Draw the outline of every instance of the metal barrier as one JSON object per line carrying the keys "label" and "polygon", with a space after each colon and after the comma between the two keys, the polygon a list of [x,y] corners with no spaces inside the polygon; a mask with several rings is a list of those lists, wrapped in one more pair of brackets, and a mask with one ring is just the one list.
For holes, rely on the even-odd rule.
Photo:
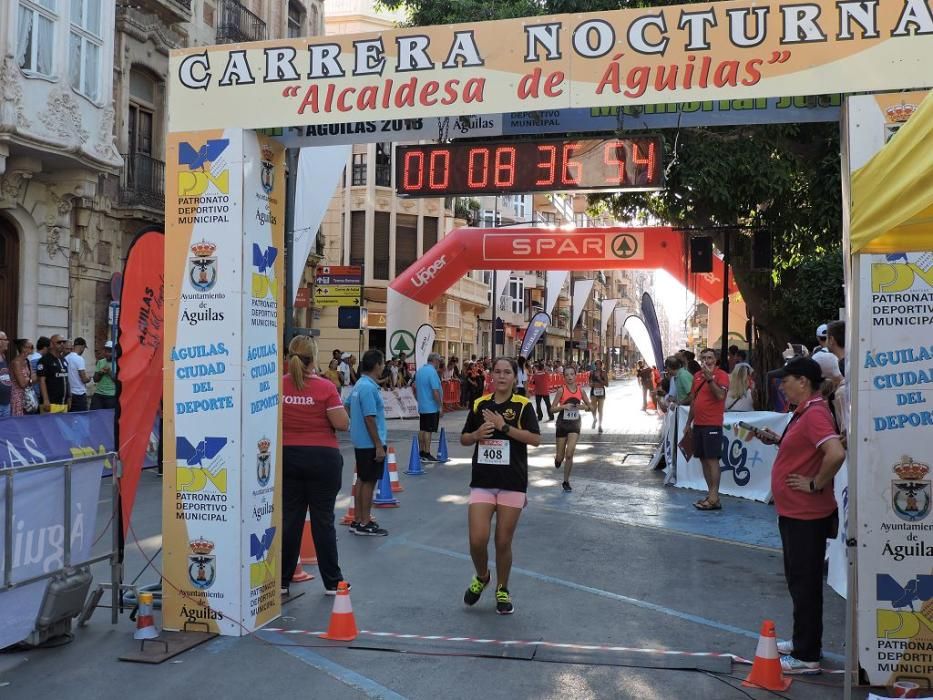
{"label": "metal barrier", "polygon": [[[91,582],[89,568],[92,564],[110,560],[112,581],[120,582],[122,567],[119,557],[119,477],[123,472],[116,452],[98,454],[35,464],[0,469],[0,477],[4,482],[4,562],[3,579],[0,593],[23,587],[44,580],[66,579],[77,570],[87,570],[87,587]],[[64,475],[62,513],[63,521],[62,556],[61,567],[19,580],[13,580],[15,478],[20,474],[61,469]],[[75,466],[91,462],[100,463],[110,459],[113,470],[113,508],[110,526],[113,532],[112,545],[108,553],[72,561],[72,549],[73,521],[72,515],[73,475]],[[118,622],[119,584],[113,587],[112,612],[112,623]],[[43,597],[42,610],[55,606],[55,601],[49,601],[52,585]],[[69,626],[74,613],[67,618]],[[74,593],[61,591],[62,596]],[[86,608],[83,612],[79,606],[78,612],[86,613]]]}

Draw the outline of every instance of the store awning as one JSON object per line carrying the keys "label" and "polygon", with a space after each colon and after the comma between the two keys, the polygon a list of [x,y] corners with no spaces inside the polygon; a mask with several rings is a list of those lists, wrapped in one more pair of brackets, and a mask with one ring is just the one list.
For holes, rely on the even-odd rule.
{"label": "store awning", "polygon": [[930,250],[933,246],[933,98],[928,96],[891,141],[864,166],[852,174],[851,248],[853,252],[878,253],[891,253],[912,250]]}

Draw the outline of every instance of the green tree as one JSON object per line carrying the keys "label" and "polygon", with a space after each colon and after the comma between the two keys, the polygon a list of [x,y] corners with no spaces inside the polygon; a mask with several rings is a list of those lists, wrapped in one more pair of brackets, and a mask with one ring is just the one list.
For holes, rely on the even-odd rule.
{"label": "green tree", "polygon": [[[762,369],[779,363],[779,353],[788,341],[810,342],[816,319],[834,318],[841,303],[841,286],[825,285],[825,280],[841,281],[842,261],[837,253],[841,246],[841,198],[838,126],[834,124],[782,124],[670,130],[664,133],[666,173],[665,189],[655,193],[632,193],[592,196],[592,207],[609,209],[622,220],[659,219],[675,226],[707,229],[722,250],[723,226],[740,227],[730,233],[735,279],[764,343],[757,356]],[[411,26],[481,21],[547,14],[575,13],[663,5],[689,4],[690,0],[477,0],[381,0],[390,9],[406,8]],[[775,263],[771,273],[751,270],[750,232],[757,228],[771,231]]]}

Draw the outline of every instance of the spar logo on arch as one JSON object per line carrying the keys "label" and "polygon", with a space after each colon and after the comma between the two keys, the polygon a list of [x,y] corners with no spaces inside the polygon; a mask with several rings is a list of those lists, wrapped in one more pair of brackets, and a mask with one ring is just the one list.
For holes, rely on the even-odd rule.
{"label": "spar logo on arch", "polygon": [[543,231],[525,234],[507,233],[486,233],[483,238],[483,250],[485,261],[492,262],[526,263],[532,261],[554,261],[570,259],[577,261],[591,261],[595,263],[616,260],[641,260],[645,259],[644,242],[644,233],[640,231],[618,232]]}

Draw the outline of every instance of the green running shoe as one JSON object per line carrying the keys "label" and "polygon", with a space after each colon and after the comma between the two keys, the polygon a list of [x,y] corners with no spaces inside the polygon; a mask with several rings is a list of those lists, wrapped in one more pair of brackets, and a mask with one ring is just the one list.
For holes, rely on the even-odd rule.
{"label": "green running shoe", "polygon": [[514,609],[509,592],[507,589],[500,585],[497,589],[496,594],[496,613],[502,615],[508,615],[513,614]]}
{"label": "green running shoe", "polygon": [[464,595],[464,604],[472,606],[480,599],[482,593],[490,580],[489,574],[488,573],[485,581],[474,575],[470,584]]}

